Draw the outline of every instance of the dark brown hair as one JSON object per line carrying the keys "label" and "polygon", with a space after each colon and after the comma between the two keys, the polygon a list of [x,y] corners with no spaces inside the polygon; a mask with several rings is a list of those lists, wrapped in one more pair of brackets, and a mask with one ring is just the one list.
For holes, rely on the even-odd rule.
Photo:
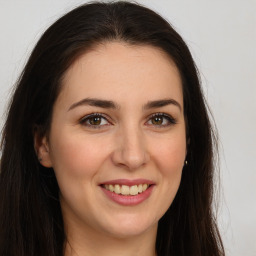
{"label": "dark brown hair", "polygon": [[167,53],[175,63],[179,70],[182,80],[184,100],[184,113],[186,122],[188,149],[187,159],[188,165],[184,167],[180,186],[177,194],[171,206],[159,222],[156,246],[156,250],[159,256],[183,256],[187,255],[202,256],[217,256],[224,255],[224,250],[218,230],[212,208],[213,198],[214,157],[215,139],[201,88],[197,70],[187,46],[179,35],[166,20],[151,10],[137,4],[119,1],[111,3],[94,2],[80,6],[65,15],[55,22],[43,35],[34,49],[17,83],[14,95],[11,101],[6,122],[4,127],[2,141],[2,155],[0,181],[0,256],[62,256],[66,239],[60,205],[58,197],[59,190],[53,169],[47,169],[39,164],[34,148],[33,134],[36,128],[43,136],[49,131],[53,106],[61,88],[61,79],[68,68],[81,54],[88,50],[96,44],[111,41],[120,41],[135,45],[149,45],[157,47]]}

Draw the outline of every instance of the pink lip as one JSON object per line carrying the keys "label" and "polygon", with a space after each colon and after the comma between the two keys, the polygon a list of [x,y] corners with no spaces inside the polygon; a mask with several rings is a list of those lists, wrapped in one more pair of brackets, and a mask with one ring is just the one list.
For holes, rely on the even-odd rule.
{"label": "pink lip", "polygon": [[[121,205],[128,206],[138,205],[144,201],[148,198],[149,198],[153,190],[155,184],[152,181],[143,179],[130,180],[122,179],[117,179],[119,180],[115,180],[104,182],[100,187],[106,196],[113,201]],[[119,194],[117,194],[106,189],[102,185],[108,185],[110,184],[114,184],[125,185],[129,186],[143,184],[149,184],[150,186],[148,189],[143,192],[139,194],[134,196],[129,196],[131,195],[126,196]]]}
{"label": "pink lip", "polygon": [[151,185],[156,184],[153,181],[145,179],[136,179],[132,180],[124,179],[115,179],[117,180],[113,180],[102,182],[101,186],[102,185],[111,185],[109,184],[115,185],[113,184],[125,185],[129,186],[143,184],[147,184]]}

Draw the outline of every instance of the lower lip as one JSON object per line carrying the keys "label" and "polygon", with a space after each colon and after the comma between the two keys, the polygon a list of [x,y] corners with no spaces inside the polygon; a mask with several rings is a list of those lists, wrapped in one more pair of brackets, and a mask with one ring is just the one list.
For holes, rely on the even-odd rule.
{"label": "lower lip", "polygon": [[117,194],[108,190],[103,187],[101,187],[106,196],[113,201],[121,205],[130,206],[139,204],[146,200],[151,195],[154,185],[151,185],[148,189],[141,193],[137,195],[132,196],[130,195],[126,196],[126,195]]}

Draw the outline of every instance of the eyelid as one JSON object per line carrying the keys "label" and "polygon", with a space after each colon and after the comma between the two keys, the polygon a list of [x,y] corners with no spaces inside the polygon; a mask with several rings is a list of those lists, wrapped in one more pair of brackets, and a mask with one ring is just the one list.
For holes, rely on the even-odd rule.
{"label": "eyelid", "polygon": [[167,119],[169,123],[170,124],[164,125],[155,125],[153,124],[151,125],[157,128],[163,128],[173,125],[177,124],[177,120],[171,115],[166,113],[160,112],[157,113],[152,114],[148,117],[148,121],[145,123],[148,123],[152,118],[157,117],[162,117]]}
{"label": "eyelid", "polygon": [[[109,116],[108,116],[105,114],[98,112],[94,112],[90,114],[88,114],[79,119],[79,123],[82,125],[89,127],[96,128],[102,128],[102,126],[110,125],[113,123],[110,120]],[[95,125],[85,124],[88,119],[92,117],[96,117],[94,116],[99,117],[100,117],[104,119],[108,122],[108,124],[102,125]]]}
{"label": "eyelid", "polygon": [[[93,112],[82,117],[79,121],[80,124],[90,128],[99,129],[104,127],[105,126],[111,125],[114,123],[110,121],[111,119],[109,116],[100,112]],[[157,112],[159,113],[154,113],[152,114],[147,118],[146,125],[151,126],[158,128],[163,128],[171,126],[176,124],[177,122],[178,121],[169,114],[161,112]],[[108,124],[98,125],[94,125],[86,124],[86,121],[90,118],[96,116],[106,120]],[[168,120],[168,124],[162,124],[158,125],[150,124],[147,123],[155,117],[162,117]]]}

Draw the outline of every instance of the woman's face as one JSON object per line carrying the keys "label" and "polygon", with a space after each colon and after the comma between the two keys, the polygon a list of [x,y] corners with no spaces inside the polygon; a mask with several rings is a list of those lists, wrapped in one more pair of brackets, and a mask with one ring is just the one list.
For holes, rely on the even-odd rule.
{"label": "woman's face", "polygon": [[170,206],[174,198],[179,186],[186,153],[186,143],[182,88],[179,72],[173,62],[159,49],[149,46],[133,46],[118,42],[110,42],[99,46],[79,58],[69,69],[66,73],[63,82],[63,86],[54,106],[50,133],[48,139],[43,138],[38,151],[43,165],[54,169],[60,189],[60,199],[65,225],[69,231],[84,229],[87,233],[98,232],[116,237],[127,237],[141,234],[146,231],[156,232],[158,221]]}

